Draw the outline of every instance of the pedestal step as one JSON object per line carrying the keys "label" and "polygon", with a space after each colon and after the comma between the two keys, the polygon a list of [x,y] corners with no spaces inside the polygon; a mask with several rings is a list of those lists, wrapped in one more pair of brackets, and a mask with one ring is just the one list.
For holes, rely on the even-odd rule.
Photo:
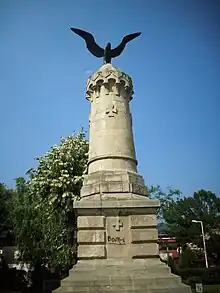
{"label": "pedestal step", "polygon": [[106,293],[144,293],[191,293],[191,288],[181,283],[181,278],[170,273],[169,268],[163,264],[150,267],[146,269],[139,266],[139,268],[134,264],[133,269],[130,265],[129,267],[117,265],[112,265],[104,267],[103,265],[102,271],[98,265],[97,269],[87,267],[87,271],[82,264],[70,271],[69,277],[68,277],[61,282],[61,287],[56,290],[56,293]]}
{"label": "pedestal step", "polygon": [[112,287],[109,289],[98,288],[94,288],[94,290],[91,290],[91,288],[87,288],[78,290],[73,290],[72,286],[68,291],[64,290],[59,292],[66,292],[71,293],[69,292],[80,293],[191,293],[191,289],[185,288],[186,287],[181,288],[175,287],[177,288],[160,288],[154,289],[150,288],[150,289],[145,287],[141,289],[137,289],[135,288],[133,289],[124,287],[120,289],[116,289]]}
{"label": "pedestal step", "polygon": [[129,289],[132,288],[144,287],[149,288],[166,288],[168,283],[169,284],[169,288],[177,288],[180,283],[180,281],[178,277],[175,281],[175,279],[171,277],[167,278],[165,276],[162,280],[162,278],[158,277],[159,278],[154,278],[150,279],[150,278],[143,279],[121,278],[112,278],[107,280],[101,279],[96,280],[88,282],[89,281],[74,281],[74,282],[70,280],[67,282],[63,282],[62,285],[63,288],[70,288],[74,285],[74,289],[82,289],[80,290],[87,288],[98,288],[100,287],[106,290],[109,290],[110,288],[115,289],[120,289],[125,287]]}

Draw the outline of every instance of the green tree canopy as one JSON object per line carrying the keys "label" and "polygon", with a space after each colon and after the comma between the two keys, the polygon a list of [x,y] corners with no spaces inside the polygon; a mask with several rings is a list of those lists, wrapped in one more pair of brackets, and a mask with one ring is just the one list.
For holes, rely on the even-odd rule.
{"label": "green tree canopy", "polygon": [[163,216],[170,229],[175,236],[187,241],[198,238],[197,236],[201,235],[201,229],[200,225],[192,223],[192,220],[198,220],[204,222],[205,232],[211,234],[217,226],[218,212],[220,208],[220,199],[213,193],[209,191],[201,190],[194,193],[192,197],[187,197],[170,200],[166,205],[163,210]]}
{"label": "green tree canopy", "polygon": [[18,178],[16,184],[16,192],[13,199],[14,213],[14,227],[17,241],[21,254],[21,258],[25,261],[29,261],[34,265],[42,265],[56,268],[64,265],[68,266],[73,263],[75,253],[73,240],[74,236],[75,220],[72,205],[72,201],[79,198],[83,179],[83,174],[86,169],[88,157],[88,144],[84,130],[66,138],[61,138],[61,143],[52,147],[50,151],[43,156],[37,159],[39,166],[35,169],[31,169],[27,172],[30,178],[27,182],[22,178]]}
{"label": "green tree canopy", "polygon": [[176,200],[172,198],[164,204],[162,211],[163,217],[168,226],[169,233],[177,238],[177,241],[184,246],[184,244],[189,243],[194,243],[199,247],[203,248],[201,227],[200,223],[193,223],[192,220],[202,221],[203,223],[206,241],[207,244],[209,257],[214,258],[218,263],[220,260],[220,254],[218,247],[220,247],[220,239],[219,218],[218,214],[220,210],[220,198],[210,191],[200,190],[195,192],[192,197],[178,197]]}
{"label": "green tree canopy", "polygon": [[[170,186],[168,186],[164,191],[159,185],[153,186],[155,185],[151,185],[148,189],[149,198],[154,199],[156,199],[160,201],[160,207],[157,212],[158,220],[163,221],[164,224],[164,213],[168,208],[169,205],[179,198],[181,194],[180,190],[173,188]],[[165,228],[164,231],[165,233]]]}
{"label": "green tree canopy", "polygon": [[13,244],[14,237],[13,234],[12,227],[12,223],[10,215],[11,206],[11,202],[14,192],[11,188],[10,190],[5,184],[0,183],[0,246],[4,246]]}

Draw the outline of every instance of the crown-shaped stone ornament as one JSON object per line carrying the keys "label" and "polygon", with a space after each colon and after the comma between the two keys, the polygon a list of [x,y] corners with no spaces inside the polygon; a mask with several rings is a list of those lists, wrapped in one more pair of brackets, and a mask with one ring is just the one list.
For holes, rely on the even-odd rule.
{"label": "crown-shaped stone ornament", "polygon": [[133,91],[133,87],[132,80],[129,76],[119,69],[111,65],[113,64],[106,64],[101,67],[98,71],[91,76],[88,80],[86,88],[86,98],[90,101],[92,102],[102,94],[108,95],[112,93],[118,96],[122,96],[130,101],[131,100],[132,100]]}

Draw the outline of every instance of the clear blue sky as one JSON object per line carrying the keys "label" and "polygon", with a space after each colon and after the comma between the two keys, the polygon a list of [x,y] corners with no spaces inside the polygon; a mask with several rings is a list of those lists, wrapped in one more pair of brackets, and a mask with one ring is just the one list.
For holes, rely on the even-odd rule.
{"label": "clear blue sky", "polygon": [[180,189],[184,195],[190,195],[199,188],[208,189],[220,194],[220,18],[220,1],[186,0],[125,0],[119,1],[79,0],[24,0],[18,1],[0,0],[0,33],[1,37],[0,56],[0,96],[1,100],[0,125],[1,140],[0,145],[0,181],[12,187],[16,177],[23,176],[28,169],[37,165],[33,158],[42,155],[54,144],[59,143],[61,136],[69,135],[83,126],[88,129],[89,104],[85,98],[85,84],[89,72],[98,70],[103,61],[92,56],[85,48],[84,42],[70,31],[71,25],[92,32],[101,46],[108,41],[112,42],[113,46],[117,45],[125,34],[140,31],[142,36],[130,43],[120,58],[112,63],[133,77],[135,94],[132,102],[133,122],[137,156],[139,163],[139,171],[144,177],[147,184],[159,184],[163,187],[169,185]]}

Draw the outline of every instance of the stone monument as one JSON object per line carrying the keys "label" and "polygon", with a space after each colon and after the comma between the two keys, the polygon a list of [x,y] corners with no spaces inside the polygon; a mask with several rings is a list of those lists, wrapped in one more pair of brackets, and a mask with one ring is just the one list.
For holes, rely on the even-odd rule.
{"label": "stone monument", "polygon": [[181,283],[180,277],[173,275],[168,267],[159,260],[158,239],[156,210],[159,206],[159,200],[149,200],[144,180],[138,173],[132,129],[132,117],[129,106],[133,93],[132,79],[126,74],[108,62],[88,79],[86,91],[86,97],[92,105],[89,119],[90,131],[88,173],[85,177],[81,193],[81,200],[74,203],[77,219],[78,234],[77,238],[78,246],[78,262],[70,272],[68,277],[61,282],[61,287],[55,291],[81,293],[102,293],[107,292],[117,293],[121,292],[144,293],[186,293],[191,292],[191,288]]}

